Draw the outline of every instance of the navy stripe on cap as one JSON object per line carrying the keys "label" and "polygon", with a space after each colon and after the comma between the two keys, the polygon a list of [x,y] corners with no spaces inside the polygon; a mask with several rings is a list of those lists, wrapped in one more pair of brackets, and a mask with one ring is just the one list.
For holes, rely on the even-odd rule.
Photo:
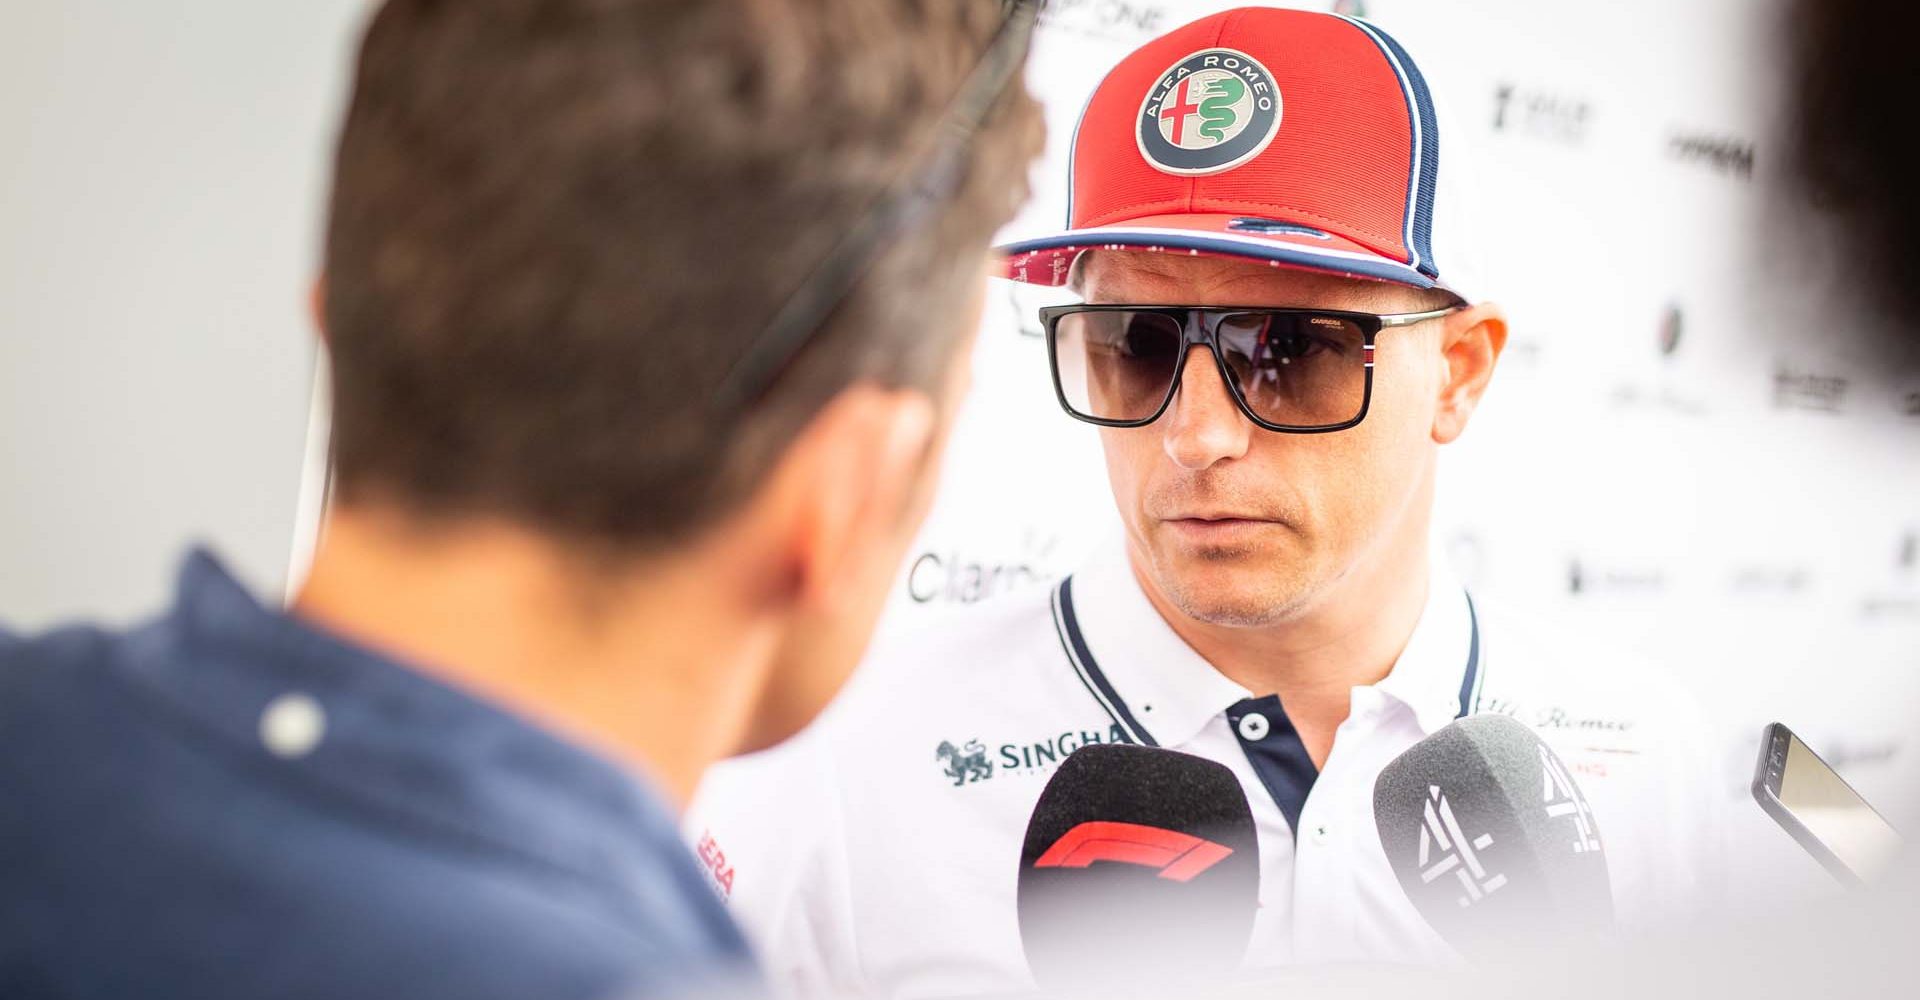
{"label": "navy stripe on cap", "polygon": [[1416,136],[1409,172],[1410,213],[1407,228],[1413,263],[1421,273],[1437,278],[1439,274],[1432,252],[1432,228],[1439,162],[1439,139],[1436,114],[1430,92],[1422,74],[1405,49],[1387,33],[1368,21],[1341,15],[1375,41],[1410,94],[1409,123]]}
{"label": "navy stripe on cap", "polygon": [[1417,65],[1403,47],[1390,34],[1376,28],[1375,33],[1393,52],[1409,78],[1416,102],[1422,135],[1422,162],[1414,219],[1415,248],[1420,256],[1419,270],[1437,278],[1439,271],[1433,258],[1432,241],[1433,216],[1437,190],[1437,176],[1439,171],[1440,139],[1435,108],[1426,82]]}

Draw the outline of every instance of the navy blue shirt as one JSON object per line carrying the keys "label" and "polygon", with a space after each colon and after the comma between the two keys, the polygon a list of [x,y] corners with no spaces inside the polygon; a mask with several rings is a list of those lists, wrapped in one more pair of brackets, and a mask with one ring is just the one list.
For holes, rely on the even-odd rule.
{"label": "navy blue shirt", "polygon": [[736,989],[754,976],[745,944],[677,833],[675,819],[654,795],[616,766],[422,674],[257,604],[210,556],[196,552],[185,561],[173,610],[127,633],[74,627],[27,640],[0,632],[0,997],[287,998],[585,998],[669,995],[715,981]]}

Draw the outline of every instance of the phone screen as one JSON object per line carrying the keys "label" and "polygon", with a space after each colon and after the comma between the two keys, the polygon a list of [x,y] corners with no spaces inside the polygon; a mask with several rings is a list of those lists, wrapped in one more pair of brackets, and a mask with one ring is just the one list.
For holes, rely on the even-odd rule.
{"label": "phone screen", "polygon": [[1860,878],[1870,879],[1883,872],[1902,846],[1899,836],[1889,824],[1796,736],[1790,736],[1778,794],[1781,804]]}

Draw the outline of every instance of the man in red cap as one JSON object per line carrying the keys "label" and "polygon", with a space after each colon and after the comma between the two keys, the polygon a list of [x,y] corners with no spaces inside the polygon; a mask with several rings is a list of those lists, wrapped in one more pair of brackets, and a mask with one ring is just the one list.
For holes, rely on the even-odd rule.
{"label": "man in red cap", "polygon": [[1254,811],[1260,854],[1259,908],[1245,964],[1446,961],[1454,958],[1397,884],[1372,818],[1373,781],[1392,758],[1460,716],[1493,711],[1529,724],[1570,766],[1600,824],[1620,919],[1639,923],[1682,912],[1697,900],[1714,847],[1719,790],[1680,697],[1660,681],[1489,617],[1428,553],[1438,451],[1464,432],[1493,375],[1508,333],[1501,309],[1479,298],[1445,153],[1454,145],[1408,52],[1378,28],[1353,17],[1241,8],[1188,24],[1134,51],[1104,78],[1082,115],[1072,149],[1069,230],[1006,247],[1008,278],[1075,289],[1085,303],[1041,310],[1058,401],[1072,417],[1098,426],[1123,535],[1044,598],[1004,598],[874,653],[850,695],[794,752],[736,766],[705,789],[698,829],[775,974],[798,988],[919,996],[1019,990],[1029,985],[1016,918],[1016,863],[1030,810],[1059,759],[1092,742],[1168,747],[1224,763],[1238,776]]}

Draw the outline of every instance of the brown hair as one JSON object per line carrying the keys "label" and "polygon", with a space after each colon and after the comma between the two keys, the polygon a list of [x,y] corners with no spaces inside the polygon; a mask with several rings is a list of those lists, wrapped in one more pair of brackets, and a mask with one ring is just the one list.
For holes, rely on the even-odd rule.
{"label": "brown hair", "polygon": [[550,534],[624,550],[654,547],[698,529],[749,493],[797,430],[831,397],[859,380],[933,389],[951,362],[989,238],[1025,195],[1025,169],[1040,145],[1038,108],[1016,83],[979,134],[964,183],[925,225],[896,239],[768,395],[746,413],[716,413],[707,403],[735,360],[838,236],[902,173],[1000,24],[1001,4],[974,0],[389,0],[368,27],[339,147],[326,252],[325,315],[334,373],[336,489],[343,502],[375,497],[426,515],[503,515]]}

